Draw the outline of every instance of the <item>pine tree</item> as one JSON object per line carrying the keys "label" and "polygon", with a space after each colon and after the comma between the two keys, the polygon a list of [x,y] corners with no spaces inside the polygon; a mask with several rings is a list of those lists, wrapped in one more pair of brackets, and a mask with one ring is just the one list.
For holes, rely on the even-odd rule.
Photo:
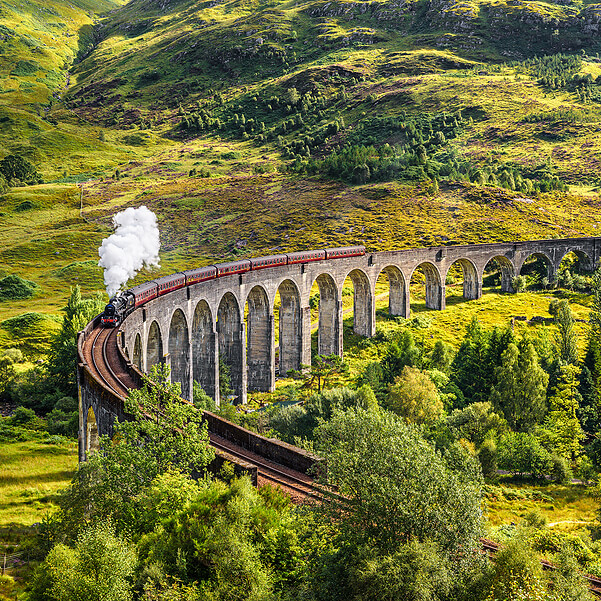
{"label": "pine tree", "polygon": [[523,432],[532,430],[544,418],[546,407],[546,392],[548,381],[548,376],[540,366],[536,352],[532,343],[527,339],[523,339],[517,344],[511,343],[503,354],[501,364],[495,371],[497,382],[492,390],[490,398],[493,405],[498,411],[503,413],[511,428],[516,431]]}
{"label": "pine tree", "polygon": [[578,390],[577,367],[565,364],[561,366],[557,386],[549,400],[549,406],[550,410],[541,433],[541,442],[555,453],[573,464],[581,453],[581,442],[585,436],[577,416],[581,396]]}
{"label": "pine tree", "polygon": [[574,325],[575,321],[570,307],[568,301],[563,300],[558,302],[554,301],[549,308],[549,312],[555,317],[555,321],[557,328],[557,333],[555,337],[555,342],[559,352],[559,357],[564,363],[571,364],[575,364],[578,362],[577,335]]}

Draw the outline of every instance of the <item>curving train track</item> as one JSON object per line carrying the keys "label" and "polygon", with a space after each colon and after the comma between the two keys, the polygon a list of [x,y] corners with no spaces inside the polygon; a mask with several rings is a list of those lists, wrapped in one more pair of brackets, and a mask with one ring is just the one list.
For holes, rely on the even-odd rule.
{"label": "curving train track", "polygon": [[[125,399],[131,389],[137,387],[136,383],[129,372],[123,368],[119,357],[118,342],[118,329],[97,327],[91,332],[83,346],[83,356],[93,377],[121,398]],[[290,495],[291,499],[298,504],[318,496],[311,477],[273,462],[226,439],[211,433],[210,442],[214,448],[256,466],[259,486],[267,484],[275,485]]]}

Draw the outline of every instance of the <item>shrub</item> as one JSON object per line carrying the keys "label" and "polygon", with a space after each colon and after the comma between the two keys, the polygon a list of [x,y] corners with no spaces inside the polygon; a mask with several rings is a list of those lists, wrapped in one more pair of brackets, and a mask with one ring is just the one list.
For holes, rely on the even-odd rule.
{"label": "shrub", "polygon": [[499,467],[515,474],[529,474],[534,478],[544,478],[545,474],[551,469],[551,459],[548,452],[544,449],[534,435],[528,433],[518,432],[511,432],[503,437],[500,442],[498,448],[498,457]]}
{"label": "shrub", "polygon": [[20,349],[14,348],[10,348],[3,351],[0,355],[0,360],[6,359],[12,363],[21,363],[25,360],[23,354]]}
{"label": "shrub", "polygon": [[35,167],[28,159],[17,155],[8,155],[0,161],[0,172],[9,183],[19,185],[20,183],[29,184],[41,183],[42,180]]}
{"label": "shrub", "polygon": [[478,452],[478,458],[480,462],[483,476],[486,478],[492,478],[496,476],[497,466],[497,447],[493,439],[486,439],[482,445]]}
{"label": "shrub", "polygon": [[17,275],[10,275],[0,279],[0,300],[11,300],[26,299],[33,296],[38,286],[32,282],[24,279]]}
{"label": "shrub", "polygon": [[555,482],[562,484],[568,484],[572,478],[572,472],[565,458],[556,454],[551,454],[549,462],[549,473]]}

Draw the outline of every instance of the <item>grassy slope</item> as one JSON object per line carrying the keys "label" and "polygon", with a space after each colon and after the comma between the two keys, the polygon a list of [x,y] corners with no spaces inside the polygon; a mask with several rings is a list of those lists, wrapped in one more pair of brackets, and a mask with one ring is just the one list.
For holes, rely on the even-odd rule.
{"label": "grassy slope", "polygon": [[[565,7],[537,2],[520,5],[497,2],[442,3],[410,2],[401,8],[381,0],[359,6],[349,2],[209,2],[135,0],[121,7],[119,1],[2,5],[1,23],[12,31],[0,55],[0,68],[6,75],[0,100],[0,142],[6,150],[27,153],[53,183],[13,191],[0,201],[0,269],[34,280],[41,288],[33,302],[0,304],[0,320],[32,309],[50,315],[62,307],[70,285],[80,283],[86,292],[102,289],[101,271],[94,264],[98,244],[109,231],[110,215],[125,206],[146,204],[158,213],[162,234],[162,273],[225,258],[282,250],[362,242],[372,249],[558,236],[594,235],[601,220],[599,199],[595,189],[600,142],[597,105],[583,105],[573,93],[544,91],[532,78],[496,64],[507,56],[508,39],[523,58],[544,48],[555,50],[585,46],[592,55],[595,39],[574,25],[575,11],[588,18],[590,6]],[[230,129],[185,137],[178,128],[180,103],[188,113],[200,103],[227,124],[235,112],[264,121],[267,128],[277,127],[288,117],[285,110],[268,109],[268,98],[294,86],[302,93],[320,89],[326,99],[322,123],[342,116],[347,126],[318,152],[326,154],[368,116],[462,110],[474,118],[444,150],[477,162],[506,161],[526,166],[547,164],[573,186],[569,193],[544,194],[526,203],[513,191],[462,184],[442,187],[440,194],[433,198],[425,186],[394,182],[353,186],[321,178],[290,175],[275,142],[241,141]],[[576,108],[582,123],[552,120],[525,124],[524,116]],[[554,17],[561,40],[551,42],[548,17]],[[191,168],[209,170],[210,178],[188,177]],[[95,12],[110,11],[92,35]],[[80,194],[75,179],[88,180],[83,187],[83,212],[79,212]],[[11,345],[11,335],[0,328],[0,346]],[[582,69],[597,75],[599,68],[592,58]],[[117,165],[124,176],[118,182],[111,177]],[[78,55],[81,59],[68,74],[65,69]],[[25,200],[33,202],[33,209],[19,210]],[[223,102],[215,101],[214,91],[222,90]],[[344,84],[347,99],[337,98]],[[286,133],[284,144],[299,134]]]}
{"label": "grassy slope", "polygon": [[40,442],[22,442],[18,443],[3,443],[0,449],[0,530],[12,524],[28,526],[41,520],[52,504],[53,495],[68,484],[75,470],[77,463],[77,446],[75,442],[64,445],[44,444]]}

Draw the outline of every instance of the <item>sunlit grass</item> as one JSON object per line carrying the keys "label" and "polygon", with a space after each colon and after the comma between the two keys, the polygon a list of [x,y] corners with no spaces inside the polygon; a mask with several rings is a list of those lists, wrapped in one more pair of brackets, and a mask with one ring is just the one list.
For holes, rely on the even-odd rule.
{"label": "sunlit grass", "polygon": [[32,442],[4,443],[0,444],[0,528],[13,524],[28,526],[41,521],[45,514],[54,507],[53,500],[58,491],[67,486],[75,471],[78,459],[77,443],[72,442],[61,445],[49,444],[36,441]]}

